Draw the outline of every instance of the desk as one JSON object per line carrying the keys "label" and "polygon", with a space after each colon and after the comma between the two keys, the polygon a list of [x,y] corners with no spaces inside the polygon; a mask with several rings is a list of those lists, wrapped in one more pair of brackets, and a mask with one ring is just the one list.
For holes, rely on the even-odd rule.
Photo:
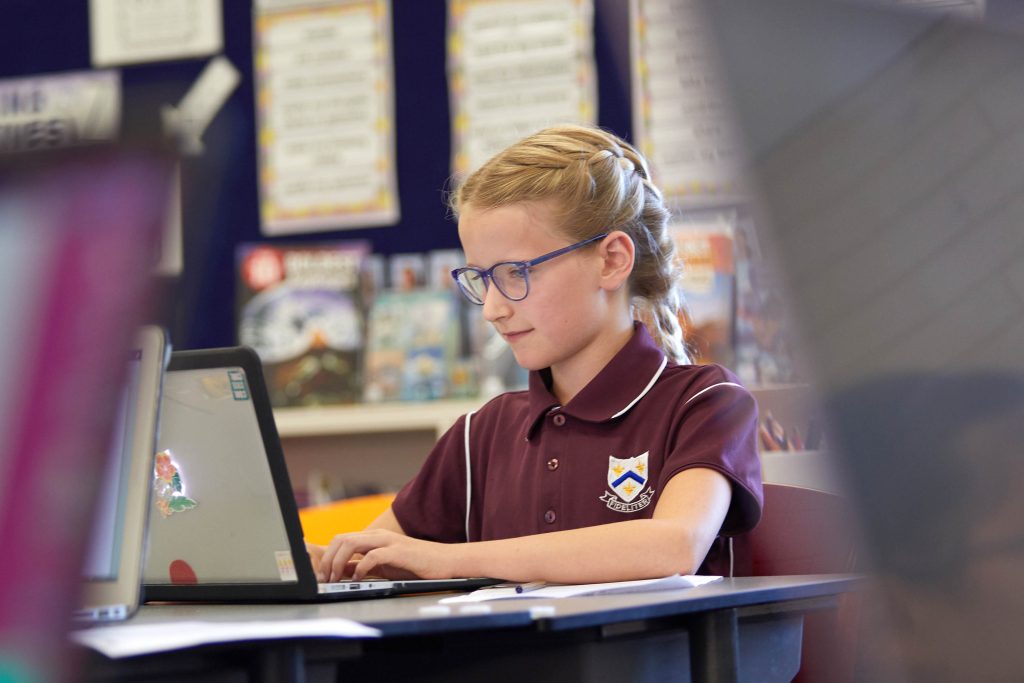
{"label": "desk", "polygon": [[[527,599],[491,602],[489,614],[460,614],[456,605],[448,617],[420,614],[420,607],[438,604],[436,595],[325,604],[285,605],[146,605],[132,621],[139,623],[197,620],[349,618],[382,630],[380,639],[304,639],[213,645],[120,660],[90,654],[86,673],[91,680],[120,680],[168,675],[194,680],[223,680],[233,674],[256,680],[332,680],[359,676],[371,680],[468,680],[507,681],[570,680],[789,681],[798,669],[803,615],[812,610],[834,608],[838,595],[860,588],[862,579],[843,575],[730,578],[697,588],[663,592],[597,596],[555,600]],[[528,609],[538,605],[554,606],[554,614],[533,619]]]}

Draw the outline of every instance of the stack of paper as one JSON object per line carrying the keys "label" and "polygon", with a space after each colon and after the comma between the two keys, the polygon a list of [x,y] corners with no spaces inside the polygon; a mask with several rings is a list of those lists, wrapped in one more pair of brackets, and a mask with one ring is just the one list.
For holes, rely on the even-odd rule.
{"label": "stack of paper", "polygon": [[617,582],[586,584],[505,584],[478,589],[470,593],[441,599],[442,604],[483,602],[494,600],[521,598],[542,599],[612,594],[662,591],[696,587],[719,580],[722,576],[703,576],[675,574],[664,578]]}

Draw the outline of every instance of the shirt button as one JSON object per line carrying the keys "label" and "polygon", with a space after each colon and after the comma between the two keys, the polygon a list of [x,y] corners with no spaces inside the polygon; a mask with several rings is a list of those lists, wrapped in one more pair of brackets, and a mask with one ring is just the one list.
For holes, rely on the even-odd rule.
{"label": "shirt button", "polygon": [[559,462],[557,458],[551,458],[547,463],[547,468],[551,471],[556,470],[559,466]]}
{"label": "shirt button", "polygon": [[563,426],[566,420],[564,415],[559,413],[553,416],[553,423],[557,426]]}
{"label": "shirt button", "polygon": [[549,524],[553,524],[556,519],[556,514],[554,510],[549,510],[545,512],[544,517],[544,521]]}

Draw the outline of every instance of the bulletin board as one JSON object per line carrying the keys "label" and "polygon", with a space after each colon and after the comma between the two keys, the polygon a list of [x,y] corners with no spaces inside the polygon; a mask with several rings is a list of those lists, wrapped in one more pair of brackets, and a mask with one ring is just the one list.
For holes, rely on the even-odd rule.
{"label": "bulletin board", "polygon": [[[179,275],[165,279],[160,309],[155,317],[169,329],[175,349],[235,345],[235,248],[242,242],[296,242],[347,239],[369,240],[375,252],[389,254],[458,247],[457,231],[444,203],[451,163],[449,105],[446,75],[446,0],[392,0],[395,110],[395,139],[400,218],[397,224],[268,238],[260,232],[253,52],[253,8],[251,0],[223,0],[223,54],[238,71],[241,80],[203,133],[204,153],[183,158],[181,173],[183,248],[183,269]],[[90,70],[89,4],[83,0],[11,0],[5,3],[4,21],[0,22],[0,78]],[[594,43],[598,85],[598,124],[631,139],[628,27],[628,4],[617,0],[595,0]],[[112,67],[120,71],[122,94],[122,127],[151,132],[161,130],[161,108],[181,101],[211,58],[206,56]]]}

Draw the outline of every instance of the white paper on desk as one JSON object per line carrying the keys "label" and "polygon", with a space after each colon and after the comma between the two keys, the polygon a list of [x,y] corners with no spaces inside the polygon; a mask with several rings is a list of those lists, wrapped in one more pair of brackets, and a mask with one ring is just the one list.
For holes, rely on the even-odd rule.
{"label": "white paper on desk", "polygon": [[675,575],[662,578],[616,582],[585,584],[553,584],[525,592],[517,592],[515,586],[481,588],[470,593],[441,599],[442,604],[483,602],[504,599],[527,598],[539,598],[543,599],[598,595],[663,591],[697,587],[719,580],[721,576]]}
{"label": "white paper on desk", "polygon": [[69,635],[73,641],[98,651],[112,659],[179,649],[208,644],[249,640],[313,637],[379,637],[381,631],[344,618],[328,618],[330,619],[215,622],[183,621],[168,623],[128,624],[73,631]]}

